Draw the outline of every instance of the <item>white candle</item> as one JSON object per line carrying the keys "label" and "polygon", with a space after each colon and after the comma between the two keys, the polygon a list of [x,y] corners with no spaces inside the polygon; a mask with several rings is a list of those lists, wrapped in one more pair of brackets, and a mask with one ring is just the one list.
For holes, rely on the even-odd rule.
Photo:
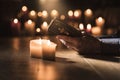
{"label": "white candle", "polygon": [[55,56],[56,48],[57,45],[49,40],[45,39],[41,39],[37,40],[38,39],[34,40],[31,40],[30,43],[30,53],[31,57],[37,58],[41,58],[47,60],[55,60]]}
{"label": "white candle", "polygon": [[33,57],[38,58],[42,58],[42,46],[41,39],[37,39],[35,40],[31,40],[30,43],[30,56]]}
{"label": "white candle", "polygon": [[55,60],[55,56],[56,48],[57,45],[49,40],[44,40],[46,39],[42,40],[42,49],[43,55],[43,59],[51,60]]}

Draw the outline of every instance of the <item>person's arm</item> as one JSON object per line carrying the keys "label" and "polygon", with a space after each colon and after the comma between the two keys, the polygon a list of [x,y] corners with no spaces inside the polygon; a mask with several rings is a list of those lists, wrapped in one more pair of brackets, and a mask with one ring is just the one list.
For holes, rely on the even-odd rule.
{"label": "person's arm", "polygon": [[120,39],[118,38],[108,38],[104,39],[100,39],[101,43],[101,53],[104,55],[109,55],[116,56],[120,56]]}

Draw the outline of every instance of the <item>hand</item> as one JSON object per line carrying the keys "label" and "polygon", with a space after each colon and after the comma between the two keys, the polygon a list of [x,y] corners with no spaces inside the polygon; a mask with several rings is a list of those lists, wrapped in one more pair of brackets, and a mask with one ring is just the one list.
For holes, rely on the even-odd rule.
{"label": "hand", "polygon": [[73,37],[61,35],[58,35],[57,38],[58,39],[65,45],[69,48],[72,49],[76,50],[77,51],[81,54],[89,54],[87,55],[91,54],[89,55],[93,54],[97,54],[100,53],[100,44],[101,42],[96,38],[90,35],[85,34],[83,37]]}

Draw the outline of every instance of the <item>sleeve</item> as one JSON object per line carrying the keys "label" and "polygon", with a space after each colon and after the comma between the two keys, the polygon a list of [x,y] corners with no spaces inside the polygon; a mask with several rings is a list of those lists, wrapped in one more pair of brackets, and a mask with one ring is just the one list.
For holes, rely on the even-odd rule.
{"label": "sleeve", "polygon": [[120,56],[120,38],[106,38],[102,39],[98,39],[101,41],[101,53],[105,55],[119,56]]}

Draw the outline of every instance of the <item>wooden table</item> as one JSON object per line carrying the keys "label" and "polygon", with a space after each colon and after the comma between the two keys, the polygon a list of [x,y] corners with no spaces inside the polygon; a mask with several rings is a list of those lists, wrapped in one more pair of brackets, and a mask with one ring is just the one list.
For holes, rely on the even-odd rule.
{"label": "wooden table", "polygon": [[69,50],[65,48],[58,48],[56,52],[56,57],[55,61],[51,61],[33,58],[30,57],[29,46],[29,42],[31,39],[35,39],[32,37],[19,37],[17,38],[0,38],[0,80],[120,80],[120,70],[119,57],[98,56],[86,57],[81,56],[76,52],[72,50]]}

